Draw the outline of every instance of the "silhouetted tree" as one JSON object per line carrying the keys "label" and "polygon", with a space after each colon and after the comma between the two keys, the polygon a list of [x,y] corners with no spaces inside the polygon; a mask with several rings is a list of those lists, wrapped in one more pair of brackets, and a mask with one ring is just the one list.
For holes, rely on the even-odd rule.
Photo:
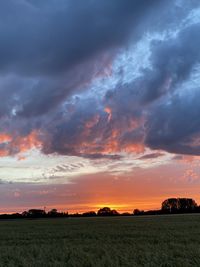
{"label": "silhouetted tree", "polygon": [[197,206],[197,204],[193,199],[189,198],[179,198],[178,201],[178,209],[181,211],[193,211]]}
{"label": "silhouetted tree", "polygon": [[119,215],[119,212],[118,211],[114,209],[115,210],[110,211],[113,213],[111,214],[115,216]]}
{"label": "silhouetted tree", "polygon": [[144,211],[143,210],[135,209],[134,208],[133,214],[136,215],[143,215],[144,213]]}
{"label": "silhouetted tree", "polygon": [[178,210],[178,203],[177,198],[169,198],[162,202],[162,208],[160,208],[164,211],[167,211],[171,213],[172,212],[174,212]]}
{"label": "silhouetted tree", "polygon": [[28,212],[28,217],[35,217],[33,218],[44,217],[46,215],[45,211],[41,209],[30,209]]}
{"label": "silhouetted tree", "polygon": [[48,214],[49,216],[54,217],[58,216],[59,213],[58,213],[57,209],[53,209],[49,211]]}
{"label": "silhouetted tree", "polygon": [[98,216],[115,216],[120,214],[115,210],[112,210],[108,207],[104,207],[104,208],[99,209],[97,213]]}
{"label": "silhouetted tree", "polygon": [[23,211],[22,214],[23,217],[26,217],[30,214],[26,211]]}
{"label": "silhouetted tree", "polygon": [[189,198],[168,198],[170,199],[166,199],[162,204],[162,211],[169,212],[169,213],[184,212],[194,211],[197,206],[196,202],[193,199]]}
{"label": "silhouetted tree", "polygon": [[82,214],[82,216],[87,217],[93,217],[97,215],[94,211],[88,211],[90,212],[86,212]]}

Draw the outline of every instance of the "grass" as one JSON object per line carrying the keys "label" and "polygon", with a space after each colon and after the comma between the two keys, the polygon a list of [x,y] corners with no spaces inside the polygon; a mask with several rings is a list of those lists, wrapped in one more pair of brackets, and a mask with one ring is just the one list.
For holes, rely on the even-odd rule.
{"label": "grass", "polygon": [[125,267],[143,266],[148,267],[168,267],[172,266],[179,267],[190,267],[200,266],[200,215],[172,215],[170,216],[119,217],[101,218],[77,218],[55,219],[27,220],[0,221],[0,266],[4,267],[9,266],[23,266],[27,267],[32,266],[38,267],[43,266],[92,267],[116,267],[120,266]]}

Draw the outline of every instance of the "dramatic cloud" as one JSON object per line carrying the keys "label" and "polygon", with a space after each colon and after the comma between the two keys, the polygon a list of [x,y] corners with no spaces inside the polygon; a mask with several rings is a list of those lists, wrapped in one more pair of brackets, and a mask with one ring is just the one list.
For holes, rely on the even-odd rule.
{"label": "dramatic cloud", "polygon": [[[97,1],[93,0],[63,1],[17,1],[12,0],[0,2],[1,23],[0,28],[0,93],[1,97],[0,116],[0,156],[12,156],[36,147],[46,154],[53,154],[77,156],[93,159],[110,159],[117,160],[130,153],[144,153],[148,148],[180,154],[200,155],[199,126],[200,112],[198,102],[199,94],[198,90],[200,78],[199,72],[200,54],[199,50],[200,44],[200,6],[199,1],[193,0],[186,3],[182,0],[167,1],[151,0],[123,0]],[[162,152],[144,155],[141,159],[159,158]]]}
{"label": "dramatic cloud", "polygon": [[162,103],[163,104],[157,106],[150,116],[147,126],[147,133],[146,142],[151,148],[158,149],[162,149],[173,153],[188,154],[200,155],[200,116],[199,118],[200,113],[199,100],[200,94],[198,90],[194,92],[190,93],[190,95],[182,93],[181,95],[177,95],[173,96],[170,102],[166,104]]}
{"label": "dramatic cloud", "polygon": [[79,0],[75,3],[71,0],[64,1],[60,0],[59,3],[55,0],[43,1],[21,1],[17,2],[12,0],[8,2],[4,1],[0,3],[1,17],[1,40],[0,52],[1,62],[0,67],[2,71],[20,73],[29,75],[55,75],[72,68],[75,65],[90,57],[98,52],[123,43],[123,42],[134,27],[136,32],[138,27],[147,13],[160,1],[152,0],[148,1],[142,0],[127,1],[117,0],[106,1],[106,0],[99,1],[87,0],[85,1]]}
{"label": "dramatic cloud", "polygon": [[[0,116],[15,113],[23,117],[36,116],[45,113],[57,106],[70,94],[78,89],[82,89],[99,72],[106,67],[106,59],[112,57],[113,51],[109,50],[121,46],[132,31],[136,32],[139,24],[149,9],[151,9],[159,0],[145,1],[125,1],[120,0],[114,1],[78,1],[74,5],[74,1],[59,1],[59,5],[55,0],[45,1],[21,1],[17,2],[12,0],[8,2],[4,1],[0,3],[1,26],[0,27],[0,55],[1,59],[0,66],[0,82],[1,86],[0,90],[2,102],[0,110]],[[107,56],[101,55],[106,52]]]}

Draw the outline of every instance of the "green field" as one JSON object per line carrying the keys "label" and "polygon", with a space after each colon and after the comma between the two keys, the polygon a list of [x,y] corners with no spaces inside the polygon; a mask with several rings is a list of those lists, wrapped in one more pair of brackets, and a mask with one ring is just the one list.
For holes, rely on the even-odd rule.
{"label": "green field", "polygon": [[200,266],[200,215],[169,215],[167,216],[122,217],[78,218],[53,219],[0,221],[0,266],[4,267],[9,266],[54,266],[85,267],[96,266],[100,267],[137,266],[170,266],[191,267]]}

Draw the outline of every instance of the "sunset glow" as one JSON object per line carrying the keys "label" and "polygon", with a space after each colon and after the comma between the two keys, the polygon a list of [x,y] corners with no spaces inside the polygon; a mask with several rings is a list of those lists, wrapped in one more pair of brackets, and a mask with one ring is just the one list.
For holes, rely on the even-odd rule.
{"label": "sunset glow", "polygon": [[63,211],[75,212],[95,211],[105,206],[124,212],[131,212],[136,208],[144,210],[159,209],[162,201],[170,197],[193,197],[200,205],[200,125],[200,89],[200,40],[199,36],[200,24],[200,1],[186,1],[182,0],[168,1],[125,1],[121,0],[79,1],[75,4],[73,0],[59,1],[25,1],[1,1],[0,6],[1,13],[0,46],[0,99],[0,213],[22,211],[31,208],[56,208]]}

